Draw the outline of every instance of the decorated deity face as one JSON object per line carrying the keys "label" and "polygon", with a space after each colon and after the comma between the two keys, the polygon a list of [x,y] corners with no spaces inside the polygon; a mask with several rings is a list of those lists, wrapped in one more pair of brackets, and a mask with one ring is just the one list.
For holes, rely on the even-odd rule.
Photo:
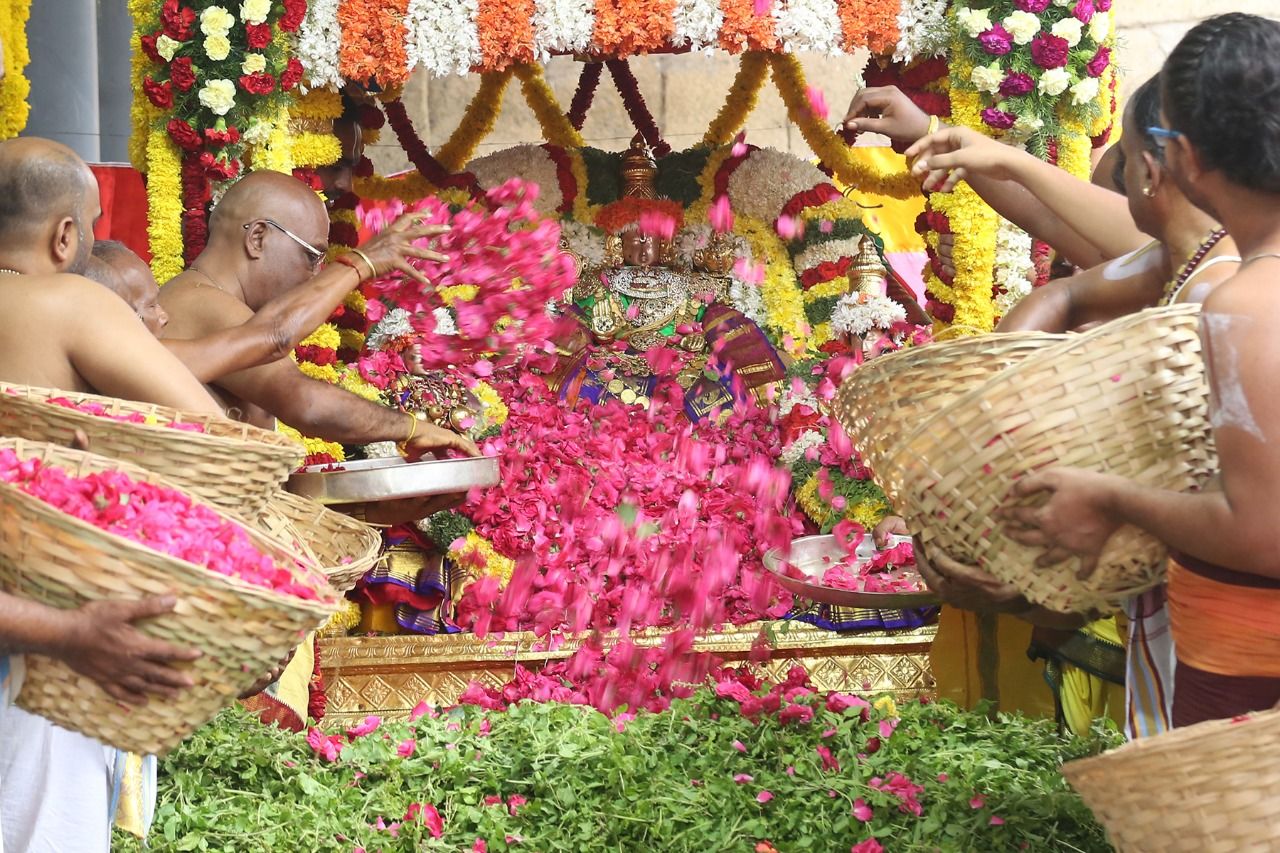
{"label": "decorated deity face", "polygon": [[661,264],[663,244],[660,239],[651,235],[643,234],[639,229],[633,228],[624,232],[621,236],[623,260],[627,266],[647,267]]}

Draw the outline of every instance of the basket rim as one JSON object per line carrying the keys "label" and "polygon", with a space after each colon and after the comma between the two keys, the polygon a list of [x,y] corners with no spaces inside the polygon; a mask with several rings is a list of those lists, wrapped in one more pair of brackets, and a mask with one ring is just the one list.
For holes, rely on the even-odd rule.
{"label": "basket rim", "polygon": [[295,560],[305,569],[326,583],[313,585],[318,597],[314,600],[304,599],[248,583],[233,575],[224,575],[209,568],[171,555],[104,529],[64,512],[8,482],[0,481],[0,501],[15,499],[31,511],[67,520],[75,529],[103,539],[117,548],[141,553],[149,559],[172,564],[189,574],[194,574],[205,579],[219,579],[233,587],[236,592],[263,598],[274,605],[284,601],[293,606],[324,612],[340,598],[327,583],[327,578],[321,569],[274,537],[246,523],[238,517],[174,485],[158,474],[123,461],[50,443],[0,436],[0,448],[12,447],[16,444],[39,445],[108,462],[118,466],[122,472],[136,478],[134,472],[142,473],[151,484],[171,489],[187,497],[193,503],[215,512],[225,521],[235,524],[252,538],[260,538]]}
{"label": "basket rim", "polygon": [[[0,381],[0,406],[5,401],[54,407],[60,415],[69,416],[110,428],[140,429],[153,434],[170,436],[180,434],[183,442],[212,443],[242,442],[263,445],[279,451],[290,450],[301,456],[306,449],[285,434],[217,415],[189,412],[164,405],[112,397],[86,392]],[[243,436],[215,435],[208,432],[179,430],[163,425],[122,421],[101,417],[78,409],[58,406],[47,401],[55,397],[64,397],[80,402],[98,402],[108,406],[119,406],[130,409],[154,411],[173,416],[171,420],[188,423],[227,425],[244,431]],[[46,398],[37,401],[33,396]],[[11,389],[24,393],[11,393]]]}
{"label": "basket rim", "polygon": [[1144,322],[1153,316],[1162,315],[1175,316],[1200,314],[1201,305],[1193,303],[1179,303],[1173,305],[1153,307],[1141,310],[1103,324],[1083,333],[1065,335],[1063,340],[1040,350],[1031,357],[1004,368],[967,392],[953,400],[946,406],[926,419],[899,441],[902,445],[911,444],[934,428],[935,424],[950,416],[953,409],[957,410],[985,397],[992,387],[1015,380],[1023,373],[1037,367],[1042,360],[1051,359],[1081,347],[1087,347],[1094,339],[1111,337],[1119,330]]}

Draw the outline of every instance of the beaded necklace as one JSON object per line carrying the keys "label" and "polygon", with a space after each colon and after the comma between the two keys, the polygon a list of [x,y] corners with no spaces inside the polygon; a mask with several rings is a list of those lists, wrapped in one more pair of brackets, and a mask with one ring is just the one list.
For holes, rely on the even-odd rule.
{"label": "beaded necklace", "polygon": [[1166,305],[1172,298],[1190,278],[1207,255],[1227,233],[1226,229],[1218,228],[1210,233],[1200,244],[1196,250],[1179,269],[1178,274],[1165,287],[1161,302]]}

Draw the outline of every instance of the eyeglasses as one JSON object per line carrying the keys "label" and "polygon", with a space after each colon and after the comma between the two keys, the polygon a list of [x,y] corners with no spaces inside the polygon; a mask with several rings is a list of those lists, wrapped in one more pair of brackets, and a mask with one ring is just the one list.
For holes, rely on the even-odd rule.
{"label": "eyeglasses", "polygon": [[[325,257],[325,252],[313,246],[274,220],[269,218],[258,220],[264,222],[280,231],[304,249],[310,258],[313,266],[321,261]],[[242,228],[247,231],[253,223],[252,222],[243,224]]]}
{"label": "eyeglasses", "polygon": [[1154,138],[1166,141],[1174,140],[1185,136],[1182,132],[1158,126],[1146,127],[1146,133]]}

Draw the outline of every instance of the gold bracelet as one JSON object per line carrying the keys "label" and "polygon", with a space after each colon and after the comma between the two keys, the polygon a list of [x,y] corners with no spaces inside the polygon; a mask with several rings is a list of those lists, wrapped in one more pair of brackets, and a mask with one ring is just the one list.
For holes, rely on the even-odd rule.
{"label": "gold bracelet", "polygon": [[357,248],[351,248],[349,251],[359,257],[368,265],[370,273],[369,278],[376,278],[378,274],[374,265],[367,255]]}
{"label": "gold bracelet", "polygon": [[405,412],[411,419],[411,428],[407,437],[402,442],[398,443],[397,447],[402,456],[406,455],[408,443],[415,437],[418,426],[419,418],[411,412]]}
{"label": "gold bracelet", "polygon": [[938,116],[934,115],[931,115],[928,124],[927,135],[932,135],[938,131],[940,122]]}

